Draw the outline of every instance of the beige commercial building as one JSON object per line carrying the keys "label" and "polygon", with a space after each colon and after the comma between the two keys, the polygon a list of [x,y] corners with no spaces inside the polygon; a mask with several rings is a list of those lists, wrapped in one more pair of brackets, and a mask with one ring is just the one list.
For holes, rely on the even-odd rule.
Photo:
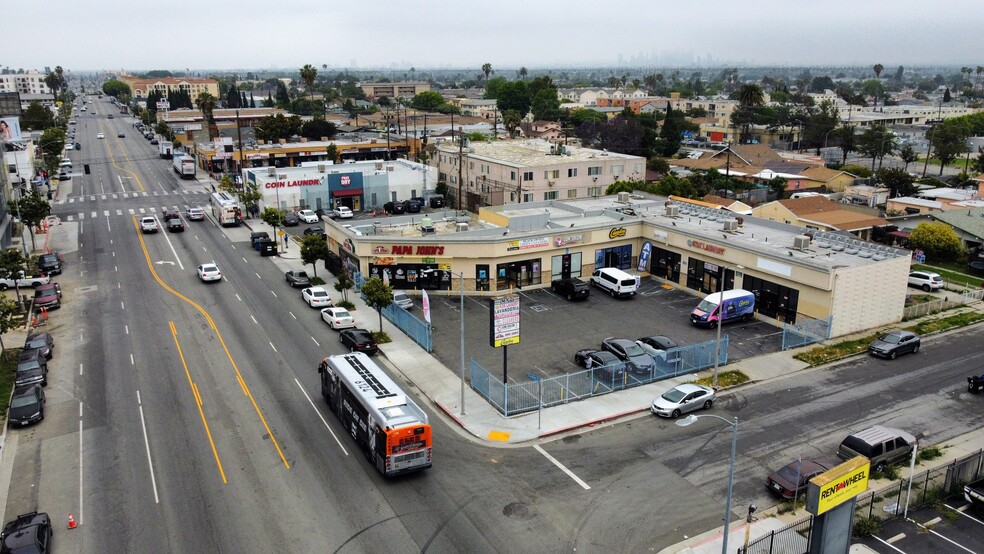
{"label": "beige commercial building", "polygon": [[218,100],[219,94],[218,81],[213,79],[185,77],[171,77],[151,79],[143,79],[128,75],[124,75],[119,78],[130,87],[134,99],[144,99],[154,92],[159,92],[166,98],[171,91],[186,91],[193,102],[201,94],[207,92]]}
{"label": "beige commercial building", "polygon": [[373,99],[377,99],[382,97],[393,98],[411,98],[417,94],[423,92],[430,90],[430,85],[425,82],[390,82],[386,83],[360,83],[360,87],[366,96]]}
{"label": "beige commercial building", "polygon": [[694,205],[676,204],[659,197],[625,194],[566,202],[558,201],[482,208],[477,218],[461,216],[459,211],[364,221],[326,222],[329,245],[349,269],[370,277],[384,275],[395,289],[458,290],[459,274],[463,276],[466,294],[495,296],[527,288],[546,287],[557,277],[579,277],[587,281],[595,268],[616,267],[698,296],[732,288],[748,289],[756,295],[756,318],[776,324],[830,319],[830,336],[840,336],[902,320],[910,261],[910,252],[861,241],[848,234],[808,231],[787,224],[749,217],[731,217],[720,210]]}

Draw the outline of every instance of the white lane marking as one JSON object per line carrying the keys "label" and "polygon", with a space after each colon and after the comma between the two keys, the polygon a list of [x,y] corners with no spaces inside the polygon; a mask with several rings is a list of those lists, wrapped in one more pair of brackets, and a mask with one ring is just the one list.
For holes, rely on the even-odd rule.
{"label": "white lane marking", "polygon": [[235,293],[235,295],[238,301],[242,302],[242,300],[240,296],[239,297],[238,293]]}
{"label": "white lane marking", "polygon": [[156,482],[153,463],[150,450],[144,415],[138,392],[138,404],[145,443],[146,452],[148,459],[151,480],[154,493],[155,503],[159,505],[159,497]]}
{"label": "white lane marking", "polygon": [[242,257],[242,259],[245,263],[249,263],[248,262],[245,257]]}
{"label": "white lane marking", "polygon": [[262,277],[257,273],[254,274],[260,279],[262,279]]}
{"label": "white lane marking", "polygon": [[274,298],[279,298],[275,291],[271,291],[273,290],[269,291],[276,297]]}
{"label": "white lane marking", "polygon": [[947,505],[945,506],[956,511],[962,515],[974,521],[979,524],[984,525],[984,521],[983,521],[965,513],[965,510],[970,506],[968,505],[963,506],[960,508],[955,508],[951,506]]}
{"label": "white lane marking", "polygon": [[296,320],[297,318],[295,314],[292,314],[294,313],[290,311],[288,312],[291,316],[291,317],[295,319]]}
{"label": "white lane marking", "polygon": [[83,409],[83,404],[81,401],[79,404],[79,518],[78,523],[82,523],[84,519],[84,506],[83,501],[84,497],[83,484],[83,454],[84,450],[83,443],[83,421],[82,417]]}
{"label": "white lane marking", "polygon": [[167,233],[164,234],[165,239],[169,246],[180,269],[183,271],[184,267],[181,261],[176,252],[172,243],[169,238]]}
{"label": "white lane marking", "polygon": [[135,365],[135,363],[134,358],[132,352],[130,355],[131,365]]}
{"label": "white lane marking", "polygon": [[123,302],[121,300],[121,309],[124,310],[125,310],[125,306]]}
{"label": "white lane marking", "polygon": [[254,324],[257,324],[258,326],[258,321],[256,320],[254,316],[250,315],[251,319],[253,320]]}
{"label": "white lane marking", "polygon": [[311,338],[314,343],[319,347],[321,346],[319,342],[312,336]]}
{"label": "white lane marking", "polygon": [[128,335],[129,333],[128,329],[128,325],[125,325],[125,334]]}
{"label": "white lane marking", "polygon": [[273,344],[274,343],[270,342],[269,343],[272,349],[276,352],[278,352],[276,348]]}
{"label": "white lane marking", "polygon": [[591,487],[582,480],[557,460],[538,445],[534,445],[533,448],[539,452],[551,462],[569,476],[585,490],[589,490]]}
{"label": "white lane marking", "polygon": [[79,365],[79,375],[82,376],[83,374],[83,365],[81,362]]}
{"label": "white lane marking", "polygon": [[338,437],[332,430],[325,419],[315,405],[311,398],[306,392],[300,382],[295,377],[295,382],[316,412],[319,417],[342,451],[344,455],[348,456],[348,453],[346,449],[340,441]]}

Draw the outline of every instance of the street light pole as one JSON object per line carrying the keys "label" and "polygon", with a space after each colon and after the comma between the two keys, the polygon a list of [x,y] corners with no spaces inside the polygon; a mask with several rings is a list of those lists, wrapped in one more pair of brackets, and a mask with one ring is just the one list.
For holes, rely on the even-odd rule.
{"label": "street light pole", "polygon": [[[719,302],[717,308],[718,317],[713,370],[712,388],[717,389],[718,381],[718,374],[720,355],[721,335],[723,319],[724,303],[724,293],[728,290],[724,282],[726,278],[726,273],[730,265],[724,265],[722,269],[721,278],[721,286]],[[734,269],[743,269],[742,265],[736,265]]]}
{"label": "street light pole", "polygon": [[460,369],[461,373],[460,378],[460,415],[466,415],[465,408],[465,329],[464,324],[465,320],[464,313],[465,302],[464,287],[464,276],[463,272],[459,272],[460,304]]}
{"label": "street light pole", "polygon": [[730,530],[730,520],[732,508],[732,502],[734,478],[736,459],[736,454],[738,427],[739,423],[737,416],[731,421],[723,417],[711,414],[700,415],[692,414],[684,418],[676,421],[676,425],[683,427],[689,426],[701,418],[709,417],[718,419],[732,426],[733,430],[728,485],[728,489],[726,503],[726,513],[724,521],[724,526],[722,550],[722,554],[728,554],[728,538]]}

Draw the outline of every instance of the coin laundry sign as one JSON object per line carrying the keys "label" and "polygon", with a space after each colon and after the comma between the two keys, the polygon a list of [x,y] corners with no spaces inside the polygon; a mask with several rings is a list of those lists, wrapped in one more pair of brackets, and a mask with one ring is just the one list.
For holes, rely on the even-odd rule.
{"label": "coin laundry sign", "polygon": [[725,248],[715,245],[696,240],[688,240],[687,243],[688,247],[698,250],[702,250],[714,253],[719,255],[724,254]]}

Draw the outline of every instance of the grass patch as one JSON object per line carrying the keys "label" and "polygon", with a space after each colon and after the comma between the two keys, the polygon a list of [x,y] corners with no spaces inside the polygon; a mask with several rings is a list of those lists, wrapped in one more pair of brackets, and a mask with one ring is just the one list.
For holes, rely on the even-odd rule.
{"label": "grass patch", "polygon": [[942,456],[942,451],[939,447],[934,445],[935,446],[930,446],[923,449],[918,452],[917,457],[918,461],[927,461],[932,460],[938,458]]}
{"label": "grass patch", "polygon": [[18,357],[22,349],[20,348],[14,348],[5,350],[3,359],[0,359],[0,420],[4,419],[7,412],[10,396],[14,387],[15,373]]}
{"label": "grass patch", "polygon": [[936,265],[915,264],[913,269],[938,273],[947,283],[974,289],[980,289],[984,280],[971,276],[965,274],[968,272],[966,265],[950,262],[941,262]]}
{"label": "grass patch", "polygon": [[891,481],[895,481],[899,479],[901,474],[901,468],[895,465],[886,465],[879,471],[872,471],[872,478],[877,479],[887,479]]}
{"label": "grass patch", "polygon": [[346,310],[353,311],[355,310],[355,306],[352,302],[345,300],[340,300],[334,304],[338,307],[345,308]]}
{"label": "grass patch", "polygon": [[913,305],[917,305],[929,302],[936,300],[934,296],[927,294],[914,294],[906,296],[904,307],[909,307]]}
{"label": "grass patch", "polygon": [[[848,340],[825,346],[817,347],[801,353],[794,355],[794,359],[800,360],[813,366],[822,365],[848,356],[865,352],[869,344],[880,335],[880,332],[859,338]],[[911,326],[899,328],[914,332],[920,336],[935,332],[940,332],[969,325],[984,320],[984,314],[976,312],[966,312],[924,321]]]}
{"label": "grass patch", "polygon": [[392,340],[389,336],[385,331],[374,331],[370,333],[377,344],[383,344],[392,342]]}
{"label": "grass patch", "polygon": [[792,499],[784,499],[780,501],[776,508],[777,514],[781,515],[787,513],[796,514],[797,510],[805,507],[806,497],[805,492],[801,492],[798,499],[795,503]]}
{"label": "grass patch", "polygon": [[[718,385],[720,388],[736,386],[744,383],[750,380],[748,376],[739,370],[728,370],[730,371],[718,372]],[[693,382],[696,384],[707,386],[712,386],[713,380],[713,375],[707,377],[701,378]]]}

